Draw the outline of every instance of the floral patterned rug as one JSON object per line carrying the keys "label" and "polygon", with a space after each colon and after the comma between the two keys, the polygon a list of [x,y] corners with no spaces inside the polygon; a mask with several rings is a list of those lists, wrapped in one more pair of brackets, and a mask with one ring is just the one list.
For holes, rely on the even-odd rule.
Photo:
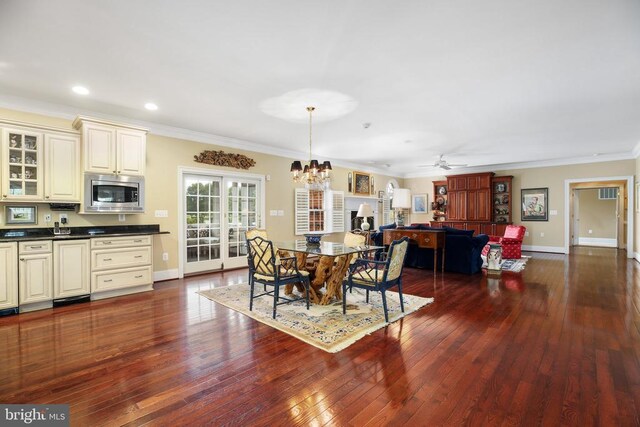
{"label": "floral patterned rug", "polygon": [[[300,301],[278,306],[276,320],[272,319],[272,311],[273,297],[265,295],[254,300],[253,311],[249,311],[249,287],[246,283],[197,292],[205,297],[297,338],[320,349],[333,353],[340,351],[365,336],[385,326],[384,315],[381,296],[379,292],[370,292],[370,302],[366,304],[364,291],[356,289],[347,294],[347,315],[342,315],[342,302],[337,302],[324,306],[311,304],[310,310],[306,310],[306,302]],[[405,313],[400,312],[399,296],[396,292],[386,291],[390,324],[395,321],[433,302],[434,298],[426,298],[403,294]]]}

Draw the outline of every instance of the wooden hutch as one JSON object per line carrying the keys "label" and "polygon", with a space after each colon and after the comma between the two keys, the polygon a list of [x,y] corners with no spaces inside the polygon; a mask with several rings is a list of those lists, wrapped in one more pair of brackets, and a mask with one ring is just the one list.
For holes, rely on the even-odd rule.
{"label": "wooden hutch", "polygon": [[512,176],[494,176],[493,172],[447,176],[445,181],[434,181],[434,202],[432,206],[434,213],[434,220],[431,225],[437,227],[447,226],[464,229],[473,230],[478,234],[503,235],[507,224],[512,224]]}

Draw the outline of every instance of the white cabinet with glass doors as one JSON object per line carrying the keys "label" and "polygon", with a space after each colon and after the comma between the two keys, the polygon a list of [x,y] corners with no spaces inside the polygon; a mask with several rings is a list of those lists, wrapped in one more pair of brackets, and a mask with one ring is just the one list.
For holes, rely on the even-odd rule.
{"label": "white cabinet with glass doors", "polygon": [[3,167],[2,198],[8,200],[19,200],[30,201],[43,199],[43,169],[42,165],[43,137],[42,133],[16,129],[4,128],[2,132],[2,163]]}

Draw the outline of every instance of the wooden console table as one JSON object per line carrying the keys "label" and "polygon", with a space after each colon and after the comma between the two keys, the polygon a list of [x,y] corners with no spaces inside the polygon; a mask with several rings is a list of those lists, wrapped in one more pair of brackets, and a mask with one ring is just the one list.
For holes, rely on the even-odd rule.
{"label": "wooden console table", "polygon": [[421,248],[428,248],[434,250],[434,275],[436,274],[437,266],[437,253],[439,248],[442,252],[442,272],[444,272],[445,260],[445,231],[433,230],[421,230],[396,228],[398,229],[384,230],[383,237],[383,244],[386,246],[391,244],[394,240],[398,240],[405,236],[409,238],[409,244],[416,244]]}

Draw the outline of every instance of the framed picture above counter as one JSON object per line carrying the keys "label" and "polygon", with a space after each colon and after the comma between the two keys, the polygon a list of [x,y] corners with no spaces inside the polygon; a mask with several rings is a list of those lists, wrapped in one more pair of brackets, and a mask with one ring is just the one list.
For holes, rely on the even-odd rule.
{"label": "framed picture above counter", "polygon": [[5,223],[8,224],[29,224],[27,225],[37,224],[37,206],[33,205],[25,206],[24,204],[20,206],[5,206]]}

